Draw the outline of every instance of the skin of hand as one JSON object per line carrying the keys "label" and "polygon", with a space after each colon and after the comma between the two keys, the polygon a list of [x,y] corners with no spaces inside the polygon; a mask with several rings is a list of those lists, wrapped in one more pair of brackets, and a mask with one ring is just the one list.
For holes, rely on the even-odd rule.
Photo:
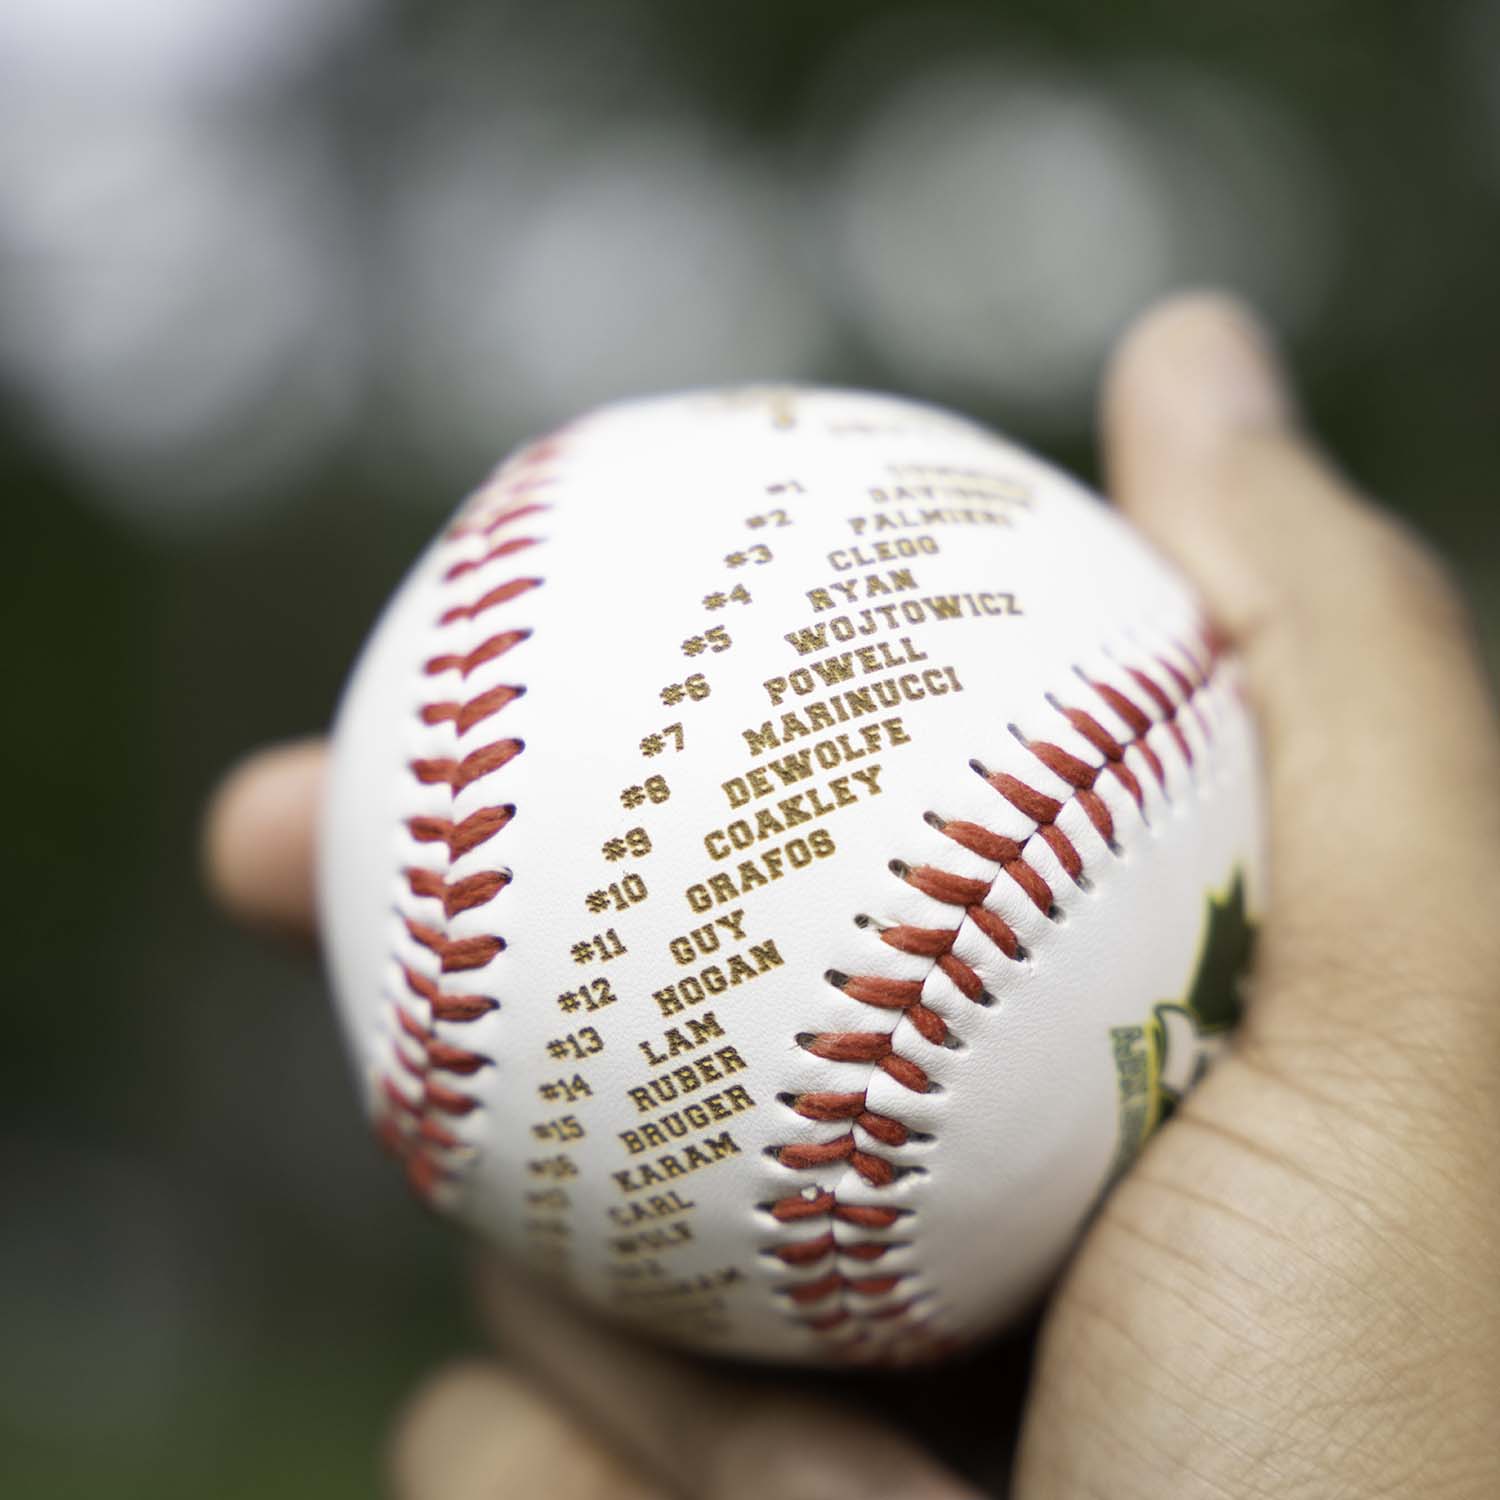
{"label": "skin of hand", "polygon": [[[1351,1500],[1394,1495],[1463,1500],[1500,1496],[1500,733],[1466,615],[1443,571],[1399,526],[1360,499],[1304,437],[1267,339],[1243,308],[1219,296],[1177,297],[1149,313],[1121,343],[1105,385],[1103,431],[1110,492],[1124,512],[1195,579],[1219,627],[1243,654],[1269,760],[1272,888],[1248,1015],[1229,1054],[1151,1143],[1088,1231],[1045,1309],[1010,1484],[1017,1500]],[[405,1500],[545,1495],[552,1500],[957,1500],[978,1494],[894,1424],[829,1395],[849,1381],[720,1368],[643,1345],[558,1304],[485,1259],[478,1292],[502,1357],[458,1366],[430,1380],[409,1406],[391,1450],[394,1492]],[[221,786],[205,826],[209,877],[221,900],[249,925],[312,937],[312,825],[322,777],[322,748],[311,742],[261,753]]]}

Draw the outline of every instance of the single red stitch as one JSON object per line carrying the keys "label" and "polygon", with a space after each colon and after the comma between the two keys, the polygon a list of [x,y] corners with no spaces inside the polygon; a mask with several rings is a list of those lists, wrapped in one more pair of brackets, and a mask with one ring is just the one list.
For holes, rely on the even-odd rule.
{"label": "single red stitch", "polygon": [[1195,685],[1192,677],[1163,656],[1158,656],[1158,663],[1171,679],[1181,695],[1183,702],[1191,701]]}
{"label": "single red stitch", "polygon": [[1125,668],[1128,674],[1150,697],[1165,721],[1169,722],[1175,719],[1177,711],[1177,703],[1141,669],[1132,666]]}
{"label": "single red stitch", "polygon": [[895,1148],[906,1144],[911,1135],[909,1128],[900,1120],[865,1109],[854,1116],[854,1122],[866,1133],[887,1146]]}
{"label": "single red stitch", "polygon": [[998,914],[983,906],[975,906],[968,909],[967,915],[975,924],[1002,952],[1009,959],[1018,959],[1021,955],[1021,944],[1013,928]]}
{"label": "single red stitch", "polygon": [[[494,493],[486,495],[486,504],[477,506],[450,526],[445,534],[445,540],[452,544],[476,535],[488,535],[501,526],[512,523],[531,514],[548,509],[547,505],[533,502],[505,508],[513,499],[556,484],[556,476],[540,476],[535,478],[497,479]],[[491,510],[491,505],[500,505],[500,510]]]}
{"label": "single red stitch", "polygon": [[816,1280],[792,1285],[787,1290],[793,1301],[802,1304],[821,1300],[845,1288],[845,1279],[835,1270]]}
{"label": "single red stitch", "polygon": [[957,936],[957,929],[929,929],[903,925],[896,925],[881,931],[880,937],[883,942],[899,951],[935,959],[948,952]]}
{"label": "single red stitch", "polygon": [[425,1079],[426,1073],[425,1049],[421,1062],[414,1061],[402,1048],[396,1047],[394,1054],[398,1066],[420,1083]]}
{"label": "single red stitch", "polygon": [[445,933],[407,918],[404,923],[412,939],[439,957],[442,973],[459,972],[482,967],[506,946],[504,940],[497,936],[485,934],[461,939],[449,938]]}
{"label": "single red stitch", "polygon": [[806,1093],[796,1096],[791,1106],[798,1113],[808,1118],[828,1122],[858,1117],[865,1109],[865,1093],[821,1093]]}
{"label": "single red stitch", "polygon": [[1152,747],[1143,741],[1139,741],[1135,747],[1147,763],[1160,788],[1165,792],[1166,786],[1166,773],[1164,765],[1160,758]]}
{"label": "single red stitch", "polygon": [[866,1205],[836,1203],[833,1209],[833,1216],[837,1219],[871,1229],[888,1229],[911,1211]]}
{"label": "single red stitch", "polygon": [[424,1106],[448,1115],[465,1116],[478,1106],[478,1101],[473,1097],[436,1082],[429,1073],[424,1088]]}
{"label": "single red stitch", "polygon": [[814,1192],[811,1196],[797,1195],[780,1200],[766,1206],[774,1218],[783,1223],[797,1222],[807,1218],[825,1216],[832,1211],[835,1201],[831,1192]]}
{"label": "single red stitch", "polygon": [[462,655],[443,655],[432,658],[425,664],[424,671],[429,675],[438,675],[455,669],[465,678],[478,667],[505,654],[530,636],[530,630],[513,630],[493,635],[471,651]]}
{"label": "single red stitch", "polygon": [[890,1009],[908,1009],[920,1003],[922,980],[901,980],[877,976],[844,976],[840,985],[851,997],[869,1005]]}
{"label": "single red stitch", "polygon": [[474,751],[459,760],[448,758],[415,759],[409,766],[417,780],[424,785],[445,783],[456,793],[504,766],[525,748],[520,740],[509,739],[498,741]]}
{"label": "single red stitch", "polygon": [[1036,790],[1008,774],[997,772],[987,778],[989,784],[1024,815],[1039,824],[1051,824],[1062,811],[1064,803]]}
{"label": "single red stitch", "polygon": [[410,991],[428,1004],[434,1020],[465,1022],[475,1020],[497,1008],[497,1002],[486,996],[474,994],[467,995],[448,993],[439,990],[436,983],[409,967],[403,967],[403,976]]}
{"label": "single red stitch", "polygon": [[890,1053],[890,1039],[888,1033],[825,1033],[806,1035],[798,1040],[818,1057],[834,1061],[878,1062]]}
{"label": "single red stitch", "polygon": [[[542,503],[533,502],[497,512],[485,519],[476,521],[475,530],[482,535],[490,535],[496,530],[530,516],[546,512],[550,508]],[[504,487],[505,497],[509,499],[547,487],[555,483],[555,478],[516,481]]]}
{"label": "single red stitch", "polygon": [[432,1067],[466,1076],[473,1075],[485,1067],[494,1065],[491,1058],[435,1039],[429,1039],[426,1045],[428,1061]]}
{"label": "single red stitch", "polygon": [[415,1107],[395,1083],[393,1079],[388,1076],[381,1080],[381,1087],[387,1103],[390,1107],[402,1112],[414,1112]]}
{"label": "single red stitch", "polygon": [[454,606],[442,613],[437,622],[439,626],[445,626],[461,621],[471,620],[492,608],[511,601],[540,586],[543,581],[539,578],[522,578],[508,581],[490,590],[473,603]]}
{"label": "single red stitch", "polygon": [[957,875],[927,865],[907,870],[905,876],[907,882],[939,902],[964,907],[982,902],[988,894],[990,882]]}
{"label": "single red stitch", "polygon": [[938,955],[937,964],[967,999],[980,1000],[984,993],[984,986],[976,970],[950,952]]}
{"label": "single red stitch", "polygon": [[1123,761],[1111,760],[1106,767],[1110,773],[1132,798],[1140,810],[1144,812],[1145,802],[1144,791],[1137,777]]}
{"label": "single red stitch", "polygon": [[1114,822],[1113,817],[1103,799],[1091,789],[1077,793],[1076,801],[1106,844],[1114,846]]}
{"label": "single red stitch", "polygon": [[973,852],[1004,867],[1022,857],[1022,845],[1017,840],[994,832],[974,823],[951,819],[942,825],[941,830],[946,836]]}
{"label": "single red stitch", "polygon": [[1052,743],[1046,742],[1032,742],[1027,747],[1051,771],[1078,791],[1091,790],[1097,781],[1099,770]]}
{"label": "single red stitch", "polygon": [[1050,912],[1054,904],[1052,890],[1046,880],[1033,868],[1018,858],[1004,866],[1003,872],[1011,877],[1037,909],[1044,913]]}
{"label": "single red stitch", "polygon": [[[1056,825],[1066,803],[1004,772],[985,775],[987,784],[1034,823],[1033,833],[1019,841],[965,821],[927,820],[961,846],[1000,866],[989,883],[929,866],[891,866],[902,879],[941,904],[958,907],[1012,961],[1024,956],[1013,928],[984,904],[1000,872],[1007,874],[1039,911],[1053,912],[1052,886],[1026,858],[1032,838],[1041,839],[1073,882],[1084,880],[1084,858],[1075,843]],[[1123,742],[1087,711],[1053,702],[1068,724],[1105,759],[1097,768],[1049,741],[1022,741],[1036,758],[1068,786],[1088,821],[1112,849],[1115,821],[1095,785],[1106,771],[1144,812],[1145,791],[1125,760],[1136,749],[1164,791],[1166,770],[1146,737],[1160,723],[1191,768],[1194,756],[1177,719],[1185,704],[1204,722],[1197,696],[1211,676],[1185,648],[1192,676],[1159,659],[1182,699],[1177,702],[1140,669],[1126,669],[1162,716],[1157,720],[1114,687],[1082,678],[1128,727],[1131,738]],[[906,1279],[905,1272],[881,1277],[848,1277],[836,1269],[814,1280],[783,1286],[800,1322],[816,1334],[842,1332],[854,1314],[842,1300],[848,1294],[886,1296]],[[799,1035],[798,1044],[823,1059],[877,1066],[918,1093],[929,1087],[925,1071],[893,1050],[893,1033],[842,1032]],[[878,1009],[901,1011],[927,1040],[941,1045],[949,1033],[946,1024],[920,1000],[926,981],[840,974],[828,976],[845,996]],[[980,976],[951,952],[960,930],[895,924],[879,930],[880,940],[899,951],[930,959],[970,1001],[985,999]],[[885,1187],[899,1175],[893,1163],[859,1148],[853,1131],[834,1140],[770,1148],[779,1163],[799,1171],[848,1162],[871,1187]],[[790,1106],[805,1118],[832,1121],[849,1119],[873,1138],[894,1147],[911,1136],[903,1121],[866,1110],[864,1093],[811,1093],[791,1097]],[[786,1224],[820,1217],[851,1222],[850,1214],[875,1215],[862,1221],[870,1228],[889,1228],[897,1211],[840,1202],[836,1193],[823,1189],[810,1196],[792,1196],[770,1205],[772,1216]],[[812,1265],[828,1257],[876,1260],[890,1247],[873,1241],[841,1246],[830,1232],[773,1252],[789,1266]],[[859,1314],[866,1321],[906,1318],[914,1304],[910,1302]],[[864,1330],[837,1348],[850,1358],[862,1358],[870,1342]],[[937,1349],[952,1343],[919,1327],[914,1331]],[[841,1301],[831,1312],[809,1310],[833,1297]],[[1209,640],[1209,668],[1223,648]]]}
{"label": "single red stitch", "polygon": [[1052,851],[1071,879],[1076,883],[1082,880],[1084,870],[1082,857],[1070,839],[1054,824],[1038,825],[1037,833]]}
{"label": "single red stitch", "polygon": [[1153,726],[1153,719],[1127,696],[1111,685],[1093,678],[1083,677],[1086,683],[1127,725],[1133,737],[1138,740],[1146,735]]}
{"label": "single red stitch", "polygon": [[424,1024],[403,1007],[397,1007],[397,1020],[401,1030],[422,1048],[430,1065],[461,1074],[472,1074],[484,1066],[492,1065],[491,1059],[441,1041],[432,1036]]}
{"label": "single red stitch", "polygon": [[836,1245],[834,1236],[831,1231],[811,1240],[793,1242],[787,1245],[774,1247],[771,1253],[788,1265],[798,1266],[817,1262],[835,1251]]}
{"label": "single red stitch", "polygon": [[498,1003],[485,996],[444,994],[433,1006],[433,1018],[438,1021],[462,1023],[473,1021],[499,1007]]}
{"label": "single red stitch", "polygon": [[435,1020],[464,1022],[474,1020],[498,1008],[498,1002],[489,997],[481,995],[464,995],[442,992],[434,981],[407,966],[403,966],[403,976],[409,990],[428,1005]]}
{"label": "single red stitch", "polygon": [[855,1147],[851,1133],[826,1142],[787,1145],[776,1148],[777,1157],[781,1164],[800,1168],[822,1165],[831,1162],[848,1160]]}
{"label": "single red stitch", "polygon": [[413,867],[406,871],[409,887],[414,895],[435,898],[442,902],[445,915],[449,917],[485,904],[510,882],[510,871],[500,870],[481,871],[455,882],[446,881],[436,872]]}
{"label": "single red stitch", "polygon": [[443,582],[452,582],[468,574],[482,569],[491,563],[536,545],[539,538],[512,538],[497,544],[477,559],[463,559],[450,566],[443,575]]}
{"label": "single red stitch", "polygon": [[456,824],[441,818],[419,815],[408,820],[408,830],[417,842],[445,842],[453,860],[480,846],[506,826],[514,815],[514,806],[482,808]]}
{"label": "single red stitch", "polygon": [[500,710],[524,693],[522,687],[501,684],[465,702],[449,701],[430,704],[421,709],[421,720],[429,726],[451,720],[461,735]]}

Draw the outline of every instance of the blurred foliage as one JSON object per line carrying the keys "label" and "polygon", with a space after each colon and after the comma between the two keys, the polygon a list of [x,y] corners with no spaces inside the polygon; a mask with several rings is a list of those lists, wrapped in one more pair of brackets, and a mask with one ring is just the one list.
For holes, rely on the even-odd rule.
{"label": "blurred foliage", "polygon": [[[467,1318],[453,1240],[407,1205],[365,1139],[321,983],[309,964],[237,937],[208,906],[198,884],[198,812],[217,775],[250,745],[324,726],[346,667],[380,602],[455,496],[415,462],[373,484],[359,431],[312,476],[221,524],[140,530],[99,501],[18,394],[0,420],[0,482],[7,497],[11,728],[1,748],[13,897],[4,968],[9,1020],[1,1159],[19,1196],[0,1255],[0,1451],[12,1496],[337,1496],[370,1494],[387,1415],[425,1368],[480,1339]],[[1188,57],[1293,109],[1334,162],[1348,246],[1326,306],[1292,350],[1313,422],[1352,471],[1438,541],[1470,584],[1492,644],[1500,640],[1500,543],[1493,498],[1500,325],[1492,264],[1500,233],[1500,110],[1474,79],[1497,74],[1495,6],[1308,0],[1294,6],[1179,0],[1017,0],[946,6],[939,17],[965,45],[1116,63]],[[838,1],[729,8],[679,0],[636,0],[707,122],[755,141],[793,140],[854,28],[913,7]],[[351,129],[378,107],[393,62],[463,19],[501,50],[521,10],[427,0],[397,8],[344,72],[307,85],[346,104]],[[903,387],[850,328],[838,378]],[[1091,432],[1077,425],[1044,435],[1051,454],[1085,473],[1095,468]],[[616,4],[565,7],[583,31]],[[1010,428],[1004,410],[977,413]]]}

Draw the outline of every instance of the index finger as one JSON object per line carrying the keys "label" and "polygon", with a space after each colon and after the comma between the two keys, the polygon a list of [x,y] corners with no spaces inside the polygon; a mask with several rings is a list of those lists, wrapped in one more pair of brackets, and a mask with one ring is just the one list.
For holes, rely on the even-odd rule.
{"label": "index finger", "polygon": [[621,1452],[633,1458],[645,1472],[696,1500],[965,1500],[979,1500],[979,1494],[901,1433],[818,1392],[806,1374],[769,1372],[761,1379],[650,1345],[562,1302],[512,1267],[489,1255],[480,1264],[479,1291],[485,1314],[502,1348],[537,1373]]}
{"label": "index finger", "polygon": [[206,882],[223,907],[244,925],[310,945],[316,934],[314,883],[316,823],[326,770],[326,748],[321,738],[309,738],[263,749],[243,761],[222,780],[211,798],[203,822],[203,859]]}
{"label": "index finger", "polygon": [[1244,660],[1267,740],[1271,811],[1271,905],[1251,1032],[1261,1038],[1302,1036],[1313,1016],[1349,1038],[1391,1021],[1415,1031],[1443,1023],[1472,1038],[1473,1005],[1435,1005],[1432,997],[1488,999],[1494,955],[1493,892],[1500,877],[1500,734],[1473,632],[1456,590],[1424,546],[1355,492],[1300,432],[1273,356],[1251,318],[1220,298],[1182,298],[1148,317],[1121,349],[1105,397],[1106,443],[1115,492],[1125,510],[1191,573]]}

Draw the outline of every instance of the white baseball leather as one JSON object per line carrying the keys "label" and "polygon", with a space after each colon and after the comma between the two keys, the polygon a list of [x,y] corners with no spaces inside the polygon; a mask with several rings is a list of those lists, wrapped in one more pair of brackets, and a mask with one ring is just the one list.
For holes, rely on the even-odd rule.
{"label": "white baseball leather", "polygon": [[[693,394],[608,407],[519,452],[466,505],[403,582],[362,657],[338,717],[320,884],[332,975],[369,1110],[420,1194],[609,1312],[696,1347],[789,1361],[908,1360],[970,1340],[1021,1308],[1055,1271],[1116,1167],[1123,1125],[1113,1034],[1186,994],[1204,943],[1207,902],[1242,875],[1254,900],[1261,877],[1258,759],[1234,661],[1212,649],[1191,590],[1115,516],[1065,475],[975,424],[926,406],[866,393],[782,388]],[[1191,1080],[1192,1028],[1167,1038],[1167,1070]]]}

